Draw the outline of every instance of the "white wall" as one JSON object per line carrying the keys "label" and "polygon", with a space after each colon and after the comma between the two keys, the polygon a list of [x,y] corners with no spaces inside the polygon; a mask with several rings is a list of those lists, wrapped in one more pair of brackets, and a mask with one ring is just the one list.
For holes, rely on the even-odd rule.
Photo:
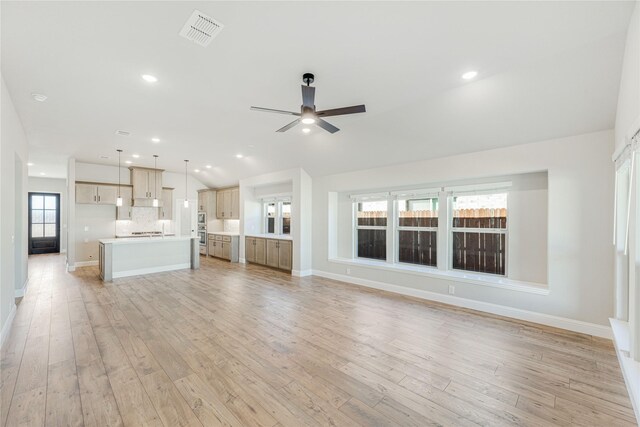
{"label": "white wall", "polygon": [[60,248],[61,252],[66,252],[67,248],[67,210],[68,206],[67,193],[67,186],[66,179],[52,178],[28,177],[28,191],[33,192],[56,193],[60,194]]}
{"label": "white wall", "polygon": [[[614,147],[612,130],[596,133],[444,158],[314,178],[313,187],[313,270],[337,275],[346,275],[346,265],[329,261],[329,204],[336,204],[330,197],[330,193],[375,188],[405,187],[418,183],[441,182],[543,171],[548,170],[548,295],[536,294],[459,282],[455,283],[457,297],[601,325],[605,325],[613,310],[613,255],[611,250],[613,186],[613,166],[609,158]],[[394,271],[384,271],[363,266],[350,266],[351,278],[387,283],[409,289],[426,291],[445,295],[451,281]],[[331,229],[338,227],[332,218]]]}
{"label": "white wall", "polygon": [[[265,194],[261,189],[267,188],[266,192],[279,191],[291,187],[291,236],[293,240],[293,275],[307,275],[311,274],[312,250],[311,233],[312,207],[311,203],[312,195],[312,181],[309,175],[302,169],[298,168],[265,174],[241,180],[239,185],[240,211],[240,236],[262,233],[262,207],[259,194]],[[240,238],[240,258],[244,260],[244,238]]]}
{"label": "white wall", "polygon": [[628,29],[623,62],[615,124],[615,144],[617,148],[623,145],[627,142],[625,138],[633,135],[627,135],[631,130],[640,128],[640,2],[636,2],[636,5]]}
{"label": "white wall", "polygon": [[20,219],[26,218],[27,208],[27,191],[16,192],[16,188],[26,190],[27,180],[28,141],[3,78],[0,76],[1,83],[0,102],[1,127],[0,140],[1,144],[0,151],[1,172],[2,178],[0,182],[0,299],[0,329],[5,332],[5,325],[15,305],[15,296],[20,293],[27,280],[27,221],[16,221],[17,213],[21,213]]}

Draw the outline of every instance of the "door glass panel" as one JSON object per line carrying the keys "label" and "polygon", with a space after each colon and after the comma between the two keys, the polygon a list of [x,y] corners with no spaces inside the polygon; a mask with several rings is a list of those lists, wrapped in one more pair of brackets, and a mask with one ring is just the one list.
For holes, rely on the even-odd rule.
{"label": "door glass panel", "polygon": [[267,233],[271,233],[269,234],[275,233],[275,224],[276,208],[276,204],[274,203],[268,203],[267,206]]}
{"label": "door glass panel", "polygon": [[50,224],[55,224],[56,220],[56,211],[54,210],[46,210],[44,211],[45,215],[45,221],[43,222]]}
{"label": "door glass panel", "polygon": [[42,223],[44,222],[43,211],[41,210],[32,210],[32,223],[36,224],[37,223]]}
{"label": "door glass panel", "polygon": [[37,238],[42,237],[43,235],[43,224],[32,224],[32,237]]}
{"label": "door glass panel", "polygon": [[45,224],[44,229],[44,237],[56,237],[56,224]]}
{"label": "door glass panel", "polygon": [[43,209],[44,207],[44,196],[40,196],[34,195],[32,197],[32,209]]}
{"label": "door glass panel", "polygon": [[45,196],[45,209],[53,209],[55,210],[57,206],[56,205],[56,197],[54,196]]}

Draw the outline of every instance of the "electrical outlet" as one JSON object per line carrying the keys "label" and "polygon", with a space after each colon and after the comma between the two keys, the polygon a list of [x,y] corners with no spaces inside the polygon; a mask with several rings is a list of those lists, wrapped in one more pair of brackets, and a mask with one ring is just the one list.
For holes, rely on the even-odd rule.
{"label": "electrical outlet", "polygon": [[452,295],[455,294],[455,286],[453,285],[449,285],[448,288],[448,293]]}
{"label": "electrical outlet", "polygon": [[346,268],[346,274],[349,275],[351,274],[351,270],[350,268]]}

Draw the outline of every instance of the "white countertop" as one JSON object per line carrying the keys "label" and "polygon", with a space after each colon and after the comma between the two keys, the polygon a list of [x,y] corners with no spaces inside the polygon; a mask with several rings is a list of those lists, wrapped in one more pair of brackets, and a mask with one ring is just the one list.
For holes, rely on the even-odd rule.
{"label": "white countertop", "polygon": [[[117,233],[116,238],[145,238],[150,236],[148,235],[140,235],[126,234],[122,234],[118,235]],[[173,233],[167,233],[163,236],[175,236],[175,234]],[[163,237],[160,235],[154,235],[151,237]]]}
{"label": "white countertop", "polygon": [[293,240],[291,236],[292,235],[282,234],[247,234],[244,236],[248,237],[252,237],[263,238],[281,240]]}
{"label": "white countertop", "polygon": [[100,239],[98,243],[109,244],[134,244],[151,243],[149,242],[157,243],[178,241],[182,241],[194,239],[198,239],[198,237],[178,236],[167,236],[163,237],[144,237],[124,238],[120,238]]}
{"label": "white countertop", "polygon": [[240,235],[239,232],[229,232],[219,231],[215,231],[213,232],[208,232],[207,234],[211,235],[215,235],[232,236],[238,236]]}

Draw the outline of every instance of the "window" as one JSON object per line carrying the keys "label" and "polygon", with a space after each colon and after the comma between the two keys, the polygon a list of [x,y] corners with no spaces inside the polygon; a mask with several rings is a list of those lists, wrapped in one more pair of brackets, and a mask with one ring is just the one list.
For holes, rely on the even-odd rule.
{"label": "window", "polygon": [[386,260],[386,242],[387,216],[388,204],[387,200],[381,200],[379,201],[362,201],[356,202],[356,239],[357,257],[381,260]]}
{"label": "window", "polygon": [[432,198],[410,199],[397,199],[397,206],[398,217],[397,232],[398,262],[403,263],[417,264],[433,267],[437,267],[437,239],[439,198],[433,197]]}
{"label": "window", "polygon": [[506,275],[507,211],[507,193],[499,193],[497,194],[467,195],[453,195],[452,200],[452,242],[451,246],[452,262],[452,268],[456,269],[501,275]]}
{"label": "window", "polygon": [[31,197],[31,235],[33,238],[52,237],[57,237],[57,197],[53,195],[33,194]]}
{"label": "window", "polygon": [[291,200],[288,198],[263,200],[264,224],[264,232],[268,234],[290,234],[291,230]]}

